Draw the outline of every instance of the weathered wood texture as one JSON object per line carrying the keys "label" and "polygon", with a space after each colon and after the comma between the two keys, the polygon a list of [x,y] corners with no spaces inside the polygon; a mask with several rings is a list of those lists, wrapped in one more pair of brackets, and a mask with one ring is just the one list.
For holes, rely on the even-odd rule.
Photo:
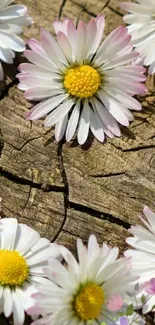
{"label": "weathered wood texture", "polygon": [[[56,241],[65,245],[74,251],[77,235],[87,242],[88,237],[92,232],[96,234],[100,242],[106,241],[112,245],[118,245],[122,253],[125,246],[125,238],[127,234],[127,228],[131,225],[139,222],[138,216],[142,211],[144,204],[148,204],[151,208],[155,199],[155,126],[154,103],[155,102],[153,80],[148,78],[149,95],[145,98],[141,98],[143,105],[143,111],[134,114],[135,119],[128,129],[122,127],[122,138],[108,139],[105,144],[100,144],[90,136],[88,141],[82,148],[78,146],[75,140],[68,144],[57,144],[53,137],[53,131],[44,129],[40,121],[32,123],[24,119],[25,112],[33,105],[25,100],[22,92],[17,89],[17,81],[15,77],[17,65],[24,59],[19,55],[13,66],[6,67],[7,79],[1,84],[0,119],[0,151],[1,155],[0,166],[0,195],[3,199],[3,204],[2,216],[10,217],[15,216],[21,221],[30,225],[52,241]],[[24,39],[32,37],[39,39],[39,30],[41,26],[46,28],[53,33],[52,24],[53,20],[66,17],[72,18],[76,22],[80,19],[87,21],[101,12],[106,15],[106,35],[116,27],[123,23],[119,6],[120,0],[62,0],[18,0],[17,3],[25,3],[29,9],[29,13],[34,19],[34,25],[24,30]],[[0,324],[9,324],[4,319],[0,319]]]}

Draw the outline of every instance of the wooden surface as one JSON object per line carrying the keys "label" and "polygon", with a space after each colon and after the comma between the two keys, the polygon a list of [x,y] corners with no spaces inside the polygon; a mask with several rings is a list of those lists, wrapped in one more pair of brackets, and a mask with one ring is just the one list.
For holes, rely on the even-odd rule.
{"label": "wooden surface", "polygon": [[[122,137],[109,140],[102,144],[93,139],[91,135],[83,147],[78,146],[75,139],[68,144],[55,142],[53,135],[53,130],[42,128],[41,121],[31,122],[24,119],[25,112],[33,105],[24,99],[23,93],[17,89],[17,80],[15,79],[16,69],[19,63],[23,61],[23,56],[17,56],[14,66],[5,67],[7,75],[6,81],[1,84],[0,119],[0,195],[2,199],[2,216],[15,217],[20,221],[32,226],[41,233],[41,235],[66,246],[75,251],[76,237],[80,237],[86,242],[90,233],[97,235],[99,242],[106,241],[112,245],[118,245],[121,253],[126,248],[125,239],[128,234],[127,230],[131,224],[139,223],[138,215],[142,213],[143,206],[146,204],[153,208],[155,199],[155,138],[154,91],[153,78],[148,78],[147,83],[149,90],[148,96],[141,99],[143,106],[142,112],[134,113],[135,119],[128,128],[122,128]],[[119,7],[120,0],[63,0],[18,0],[17,3],[23,3],[28,6],[30,15],[34,18],[34,25],[24,30],[24,39],[32,37],[39,39],[39,30],[41,26],[53,33],[52,24],[53,20],[66,17],[73,19],[75,23],[80,19],[86,21],[100,13],[104,13],[106,17],[106,23],[105,36],[118,25],[123,24],[121,11]],[[0,317],[0,324],[7,325],[8,321]]]}

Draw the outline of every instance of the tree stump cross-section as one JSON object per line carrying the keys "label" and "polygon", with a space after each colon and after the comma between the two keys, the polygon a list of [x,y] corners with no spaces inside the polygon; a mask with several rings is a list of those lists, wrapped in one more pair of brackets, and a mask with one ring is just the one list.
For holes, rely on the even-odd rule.
{"label": "tree stump cross-section", "polygon": [[[13,66],[5,66],[7,76],[5,82],[1,83],[0,108],[0,195],[2,199],[2,217],[16,217],[19,221],[31,226],[52,242],[64,244],[76,254],[76,240],[78,236],[86,243],[90,234],[94,232],[100,243],[104,241],[120,248],[120,254],[126,248],[125,239],[128,235],[127,229],[133,224],[140,223],[138,216],[142,213],[143,208],[146,203],[153,209],[155,198],[155,104],[153,78],[147,77],[147,84],[149,91],[147,97],[140,98],[143,105],[143,111],[134,113],[135,119],[128,128],[122,128],[122,138],[109,139],[103,144],[99,143],[90,135],[88,140],[84,146],[79,147],[75,139],[69,143],[57,143],[54,139],[54,130],[42,128],[42,121],[29,122],[25,120],[25,114],[33,105],[24,98],[23,94],[17,87],[16,73],[18,64],[24,60],[22,55],[18,55]],[[39,40],[40,27],[44,27],[53,34],[52,22],[56,19],[70,18],[76,23],[80,20],[88,21],[99,13],[103,13],[106,18],[105,36],[115,28],[123,24],[122,12],[119,6],[120,0],[43,0],[19,0],[15,2],[25,4],[28,8],[29,13],[34,19],[34,25],[25,28],[23,36],[25,40],[32,37]],[[12,324],[12,321],[0,316],[0,324],[5,325]],[[25,324],[30,325],[29,318]]]}

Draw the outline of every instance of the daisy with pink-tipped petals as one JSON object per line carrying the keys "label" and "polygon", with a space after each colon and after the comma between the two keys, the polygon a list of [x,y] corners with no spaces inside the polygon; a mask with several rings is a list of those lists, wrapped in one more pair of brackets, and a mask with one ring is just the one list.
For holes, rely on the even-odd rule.
{"label": "daisy with pink-tipped petals", "polygon": [[87,140],[89,129],[99,141],[103,142],[106,134],[109,137],[120,136],[120,130],[119,123],[125,126],[129,126],[129,121],[133,121],[133,113],[129,110],[141,110],[141,105],[133,96],[137,94],[144,94],[148,91],[142,83],[145,79],[144,73],[145,69],[139,66],[133,64],[138,55],[138,53],[132,51],[133,48],[126,28],[120,26],[108,36],[102,44],[101,41],[104,28],[104,19],[103,15],[99,15],[96,19],[93,18],[88,25],[80,20],[77,30],[71,20],[65,19],[63,23],[59,22],[54,22],[54,28],[56,32],[57,42],[47,30],[41,29],[41,41],[39,42],[31,38],[28,43],[30,50],[25,50],[25,56],[32,63],[24,63],[19,66],[20,73],[16,76],[20,79],[19,88],[25,92],[25,97],[29,100],[35,100],[40,102],[27,113],[27,119],[32,120],[36,120],[45,117],[44,126],[49,127],[55,125],[55,137],[57,141],[60,141],[64,135],[67,141],[71,140],[75,133],[77,133],[77,140],[81,145]]}
{"label": "daisy with pink-tipped petals", "polygon": [[124,21],[129,24],[128,28],[128,32],[132,35],[132,42],[135,47],[136,51],[140,52],[140,60],[145,66],[149,66],[149,73],[151,74],[155,73],[155,54],[154,56],[155,50],[155,0],[137,0],[136,3],[130,2],[125,2],[121,3],[121,8],[128,12],[124,17]]}
{"label": "daisy with pink-tipped petals", "polygon": [[[30,25],[33,21],[28,15],[26,6],[17,4],[11,5],[13,1],[14,0],[0,0],[0,60],[9,64],[13,63],[13,60],[15,56],[15,52],[23,52],[25,49],[25,43],[18,35],[22,33],[24,25],[25,26]],[[4,79],[4,74],[3,69],[1,63],[0,64],[0,81]]]}
{"label": "daisy with pink-tipped petals", "polygon": [[[117,247],[112,248],[108,247],[105,243],[100,247],[95,236],[91,235],[88,242],[88,248],[85,247],[80,239],[77,240],[77,244],[78,262],[67,248],[63,246],[59,246],[60,251],[66,263],[66,266],[54,259],[49,259],[49,265],[43,270],[47,279],[46,284],[38,283],[37,288],[40,293],[33,295],[35,301],[35,305],[27,311],[29,314],[42,316],[42,318],[36,320],[32,325],[49,325],[53,324],[62,325],[87,325],[91,323],[93,325],[101,324],[104,322],[108,325],[113,324],[119,317],[115,311],[121,308],[126,290],[131,289],[135,277],[130,275],[131,264],[130,259],[122,258],[118,259],[119,251]],[[108,309],[109,301],[119,296],[119,304],[110,310]]]}
{"label": "daisy with pink-tipped petals", "polygon": [[134,248],[130,249],[125,252],[125,257],[132,257],[132,268],[131,273],[134,275],[139,275],[140,277],[138,281],[140,286],[140,289],[137,295],[138,306],[142,305],[142,303],[139,298],[144,294],[145,296],[145,301],[143,305],[143,309],[143,313],[147,313],[152,310],[152,308],[155,304],[155,213],[150,210],[146,205],[143,212],[146,218],[140,217],[141,221],[145,224],[145,228],[139,225],[134,226],[133,225],[129,231],[133,236],[126,239],[128,244]]}

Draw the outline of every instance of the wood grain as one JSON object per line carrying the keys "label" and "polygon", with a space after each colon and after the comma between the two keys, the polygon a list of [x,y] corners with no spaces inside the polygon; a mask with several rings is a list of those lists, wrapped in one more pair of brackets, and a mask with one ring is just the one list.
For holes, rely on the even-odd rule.
{"label": "wood grain", "polygon": [[[144,109],[140,112],[134,113],[135,119],[128,128],[122,128],[122,137],[106,141],[103,145],[98,142],[90,135],[86,144],[82,147],[78,146],[75,138],[68,144],[55,142],[52,129],[43,129],[41,121],[30,122],[25,120],[25,114],[33,104],[25,100],[22,92],[17,89],[17,81],[15,77],[18,64],[24,60],[23,55],[18,55],[13,66],[5,66],[6,74],[6,80],[0,86],[1,91],[0,100],[0,195],[2,199],[2,217],[14,217],[38,230],[42,235],[53,241],[66,245],[76,254],[76,238],[81,237],[86,244],[89,236],[92,232],[97,236],[100,243],[105,241],[114,246],[119,246],[121,255],[126,247],[125,239],[128,235],[127,230],[131,224],[139,223],[138,216],[142,213],[143,207],[147,203],[152,209],[155,196],[155,102],[153,78],[148,78],[147,83],[149,90],[148,96],[140,99]],[[23,36],[25,40],[31,37],[39,39],[39,31],[41,26],[53,33],[52,22],[56,19],[67,17],[73,19],[76,24],[80,18],[86,21],[100,13],[104,13],[106,18],[105,33],[104,37],[116,27],[123,24],[122,13],[119,7],[121,0],[58,0],[17,0],[16,3],[23,3],[28,6],[29,13],[34,19],[34,24],[24,30]],[[11,320],[6,320],[1,315],[0,324],[5,325],[11,324]],[[27,320],[25,324],[29,325],[31,321]]]}

